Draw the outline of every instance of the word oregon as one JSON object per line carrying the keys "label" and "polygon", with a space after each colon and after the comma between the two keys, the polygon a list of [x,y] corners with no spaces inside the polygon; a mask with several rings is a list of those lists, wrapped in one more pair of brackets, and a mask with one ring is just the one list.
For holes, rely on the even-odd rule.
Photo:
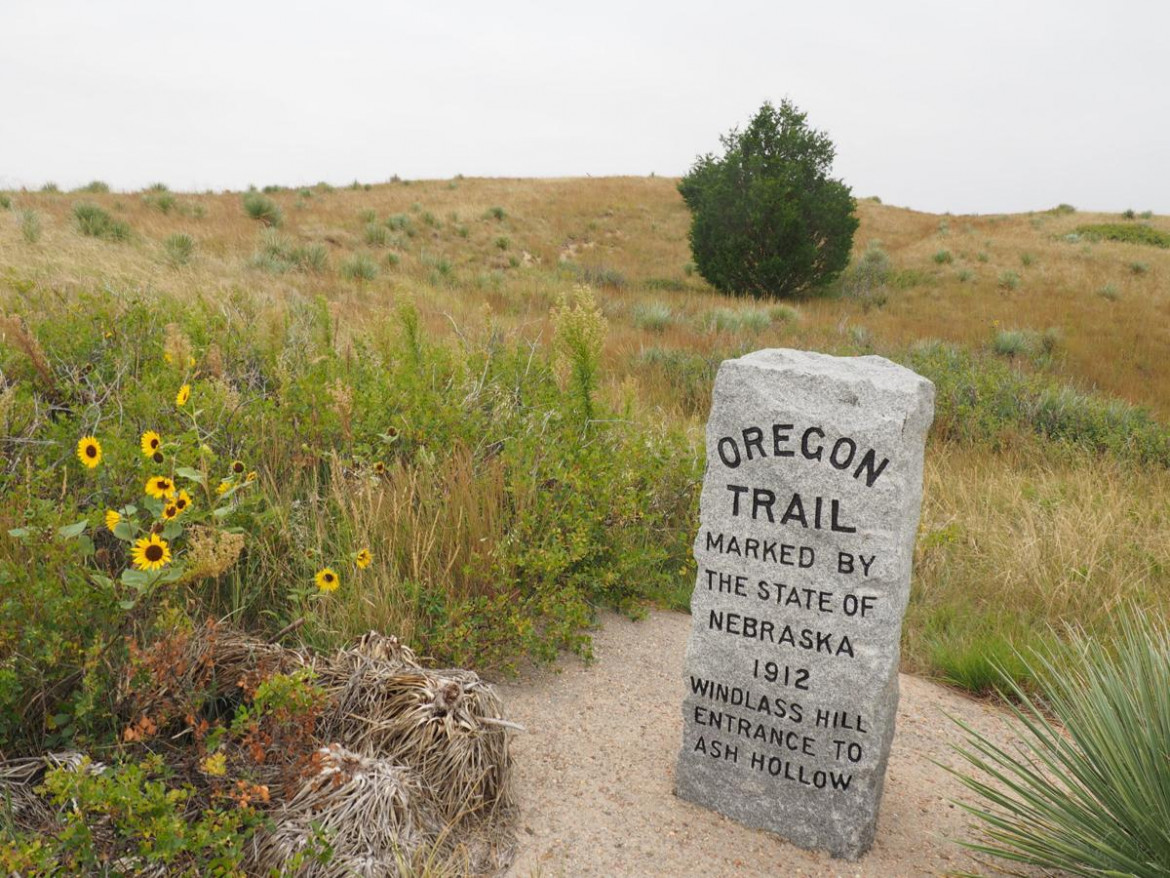
{"label": "word oregon", "polygon": [[794,457],[799,453],[802,458],[816,462],[827,462],[836,469],[844,471],[852,469],[853,479],[860,479],[864,476],[866,487],[872,487],[891,461],[886,456],[878,463],[876,450],[870,448],[859,454],[858,442],[849,436],[841,436],[829,441],[822,426],[810,426],[802,432],[795,448],[787,447],[793,440],[795,425],[777,423],[772,426],[766,442],[764,429],[755,426],[743,428],[739,436],[724,436],[717,440],[716,447],[719,458],[729,468],[736,469],[745,461],[770,457]]}

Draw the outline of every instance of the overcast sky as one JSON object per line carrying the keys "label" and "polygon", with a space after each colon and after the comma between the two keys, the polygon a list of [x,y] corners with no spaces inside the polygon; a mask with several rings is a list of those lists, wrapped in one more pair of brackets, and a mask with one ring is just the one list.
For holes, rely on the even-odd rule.
{"label": "overcast sky", "polygon": [[38,187],[49,179],[69,188],[98,178],[121,190],[161,180],[175,189],[238,188],[254,185],[467,176],[680,175],[700,153],[719,149],[719,134],[747,121],[764,100],[790,99],[838,145],[835,172],[859,195],[930,211],[990,212],[1044,209],[1065,201],[1083,209],[1170,211],[1170,97],[1165,64],[1170,45],[1170,0],[1088,0],[989,2],[648,2],[344,2],[167,2],[0,0],[0,187]]}

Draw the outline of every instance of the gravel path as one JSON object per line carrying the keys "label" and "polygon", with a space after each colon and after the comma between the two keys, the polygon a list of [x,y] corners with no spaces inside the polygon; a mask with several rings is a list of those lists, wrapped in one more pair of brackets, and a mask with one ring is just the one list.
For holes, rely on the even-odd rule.
{"label": "gravel path", "polygon": [[858,864],[801,850],[765,832],[748,829],[672,795],[674,762],[681,737],[682,667],[691,619],[682,613],[656,612],[638,623],[609,613],[594,638],[595,663],[588,667],[576,659],[565,659],[558,668],[538,668],[499,686],[509,717],[528,729],[514,737],[516,788],[520,809],[517,854],[508,878],[626,878],[748,878],[752,876],[815,876],[819,878],[896,878],[942,874],[974,865],[950,839],[963,836],[970,820],[949,801],[962,795],[961,785],[929,760],[958,764],[949,746],[962,738],[944,712],[1003,737],[1005,731],[999,710],[916,678],[902,675],[897,725],[875,846]]}

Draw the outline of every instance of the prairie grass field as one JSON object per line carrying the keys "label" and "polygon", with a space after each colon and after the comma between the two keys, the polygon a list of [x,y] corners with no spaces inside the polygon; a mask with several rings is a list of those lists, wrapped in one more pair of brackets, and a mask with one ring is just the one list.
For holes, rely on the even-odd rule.
{"label": "prairie grass field", "polygon": [[[294,624],[304,642],[328,649],[372,629],[397,634],[435,662],[494,669],[568,648],[588,651],[587,629],[596,607],[686,606],[695,573],[690,555],[703,465],[702,432],[718,362],[757,348],[779,346],[891,357],[934,380],[938,389],[911,603],[904,630],[905,669],[982,693],[994,684],[993,663],[1019,668],[1012,651],[1045,644],[1068,622],[1107,636],[1119,607],[1131,602],[1165,618],[1170,606],[1170,219],[1157,216],[1082,213],[1068,206],[1025,215],[939,216],[861,199],[852,266],[830,291],[797,301],[740,301],[712,291],[690,265],[687,212],[672,178],[463,179],[199,194],[148,191],[6,192],[0,204],[0,568],[0,750],[107,741],[119,728],[114,688],[125,648],[215,616],[270,635]],[[170,530],[174,581],[121,578],[136,531],[105,528],[105,513],[143,505],[143,479],[163,474],[194,499]],[[76,454],[83,436],[101,442],[101,464],[89,469]],[[139,450],[145,430],[161,435],[161,463]]]}

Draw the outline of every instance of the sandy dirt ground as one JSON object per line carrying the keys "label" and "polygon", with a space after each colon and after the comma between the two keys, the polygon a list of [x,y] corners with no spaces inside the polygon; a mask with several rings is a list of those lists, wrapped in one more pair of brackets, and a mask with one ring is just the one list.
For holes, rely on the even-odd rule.
{"label": "sandy dirt ground", "polygon": [[566,658],[555,668],[539,668],[499,685],[509,719],[527,727],[514,737],[515,780],[520,813],[517,827],[518,847],[508,878],[577,878],[582,875],[615,878],[748,878],[754,876],[837,878],[890,878],[935,875],[977,867],[952,840],[968,836],[970,819],[950,801],[965,795],[961,785],[930,760],[959,765],[950,745],[962,742],[962,734],[946,713],[1007,740],[1007,731],[1000,710],[922,680],[903,675],[897,725],[874,849],[859,862],[850,863],[802,850],[766,832],[749,829],[672,795],[674,762],[681,739],[682,668],[691,617],[678,613],[656,612],[636,623],[609,613],[595,635],[595,661],[591,666]]}

